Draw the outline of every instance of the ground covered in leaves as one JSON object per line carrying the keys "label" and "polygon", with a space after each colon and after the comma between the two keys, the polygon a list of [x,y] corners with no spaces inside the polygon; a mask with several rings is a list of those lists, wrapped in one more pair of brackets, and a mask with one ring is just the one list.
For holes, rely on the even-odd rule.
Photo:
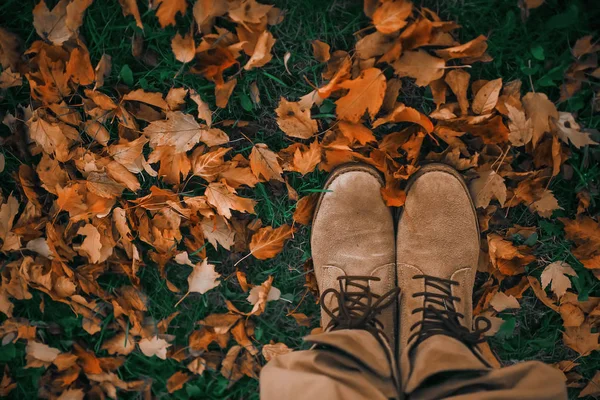
{"label": "ground covered in leaves", "polygon": [[414,4],[403,0],[353,2],[222,0],[110,0],[44,0],[34,4],[8,0],[0,4],[1,204],[0,362],[4,365],[0,396],[74,399],[111,397],[256,398],[260,366],[277,355],[303,348],[301,337],[319,328],[318,293],[310,264],[309,231],[312,209],[327,173],[343,162],[367,162],[380,170],[387,180],[381,195],[390,206],[402,207],[406,180],[426,161],[440,161],[456,167],[467,180],[480,216],[482,247],[474,299],[475,313],[493,321],[489,343],[481,348],[496,367],[536,358],[563,370],[572,398],[600,395],[600,268],[598,95],[600,44],[591,27],[600,17],[598,8],[583,1],[467,1]]}

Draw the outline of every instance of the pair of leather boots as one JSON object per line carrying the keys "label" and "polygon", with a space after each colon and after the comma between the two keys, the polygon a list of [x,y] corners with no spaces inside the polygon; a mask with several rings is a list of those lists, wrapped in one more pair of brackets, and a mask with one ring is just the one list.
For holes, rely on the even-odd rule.
{"label": "pair of leather boots", "polygon": [[472,294],[479,253],[480,238],[476,211],[466,185],[458,172],[444,164],[431,164],[424,166],[410,178],[406,191],[406,201],[395,223],[394,210],[386,206],[379,192],[384,183],[378,171],[367,165],[351,164],[340,167],[333,172],[326,183],[315,212],[311,241],[314,269],[321,295],[322,315],[322,326],[325,330],[340,329],[366,329],[385,341],[400,356],[404,350],[412,350],[429,337],[440,334],[450,336],[472,346],[479,342],[481,333],[490,326],[472,331]]}

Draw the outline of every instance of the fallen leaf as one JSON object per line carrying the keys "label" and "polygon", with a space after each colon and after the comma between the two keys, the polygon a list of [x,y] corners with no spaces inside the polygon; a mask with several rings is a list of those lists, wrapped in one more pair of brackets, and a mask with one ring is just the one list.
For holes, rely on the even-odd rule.
{"label": "fallen leaf", "polygon": [[587,145],[597,145],[598,143],[591,139],[589,132],[582,132],[579,123],[578,125],[571,113],[565,112],[558,112],[558,119],[551,117],[553,131],[555,131],[563,142],[567,143],[571,142],[577,149]]}
{"label": "fallen leaf", "polygon": [[497,292],[491,300],[490,304],[496,311],[501,312],[507,309],[516,309],[520,308],[520,304],[515,297],[511,295],[509,296],[502,292]]}
{"label": "fallen leaf", "polygon": [[486,169],[479,172],[479,177],[473,180],[469,184],[469,190],[473,199],[476,208],[485,208],[489,206],[490,202],[493,198],[497,199],[502,207],[503,207],[507,197],[507,189],[504,180],[501,176],[491,169]]}
{"label": "fallen leaf", "polygon": [[166,385],[168,393],[172,393],[179,390],[183,388],[183,386],[193,377],[185,372],[177,371],[168,379]]}
{"label": "fallen leaf", "polygon": [[426,86],[443,76],[445,71],[445,62],[443,59],[431,56],[426,52],[422,50],[410,51],[404,52],[400,58],[392,64],[396,74],[400,77],[408,77],[415,78],[417,86]]}
{"label": "fallen leaf", "polygon": [[527,144],[533,139],[533,128],[531,119],[527,119],[524,112],[514,107],[510,104],[506,103],[506,108],[508,112],[508,116],[510,120],[508,124],[509,132],[509,141],[515,146],[522,146]]}
{"label": "fallen leaf", "polygon": [[212,112],[209,107],[209,105],[205,102],[203,100],[200,96],[193,88],[190,92],[190,99],[197,104],[198,118],[205,121],[208,127],[210,128],[212,124]]}
{"label": "fallen leaf", "polygon": [[331,58],[330,51],[330,46],[326,43],[319,40],[313,40],[311,43],[313,51],[313,54],[316,60],[320,62],[327,62]]}
{"label": "fallen leaf", "polygon": [[478,90],[476,95],[471,106],[472,109],[475,114],[486,114],[492,111],[495,107],[498,101],[499,94],[502,87],[502,80],[503,79],[499,78],[488,82],[479,90]]}
{"label": "fallen leaf", "polygon": [[277,154],[270,150],[266,144],[258,143],[252,149],[249,159],[250,163],[250,167],[255,176],[260,180],[261,177],[267,181],[272,180],[276,180],[281,182],[285,182],[282,176],[283,170],[279,163]]}
{"label": "fallen leaf", "polygon": [[281,130],[289,136],[303,139],[307,139],[313,136],[318,130],[318,126],[316,120],[311,119],[310,108],[306,109],[301,109],[298,102],[289,102],[281,96],[279,104],[275,111],[278,117],[277,119],[277,123]]}
{"label": "fallen leaf", "polygon": [[143,354],[148,357],[156,356],[161,359],[166,360],[167,352],[167,348],[171,346],[167,341],[157,336],[154,336],[149,339],[145,338],[141,339],[138,344]]}
{"label": "fallen leaf", "polygon": [[578,327],[582,325],[585,320],[585,316],[583,312],[577,305],[570,303],[565,303],[560,305],[559,312],[563,320],[563,327]]}
{"label": "fallen leaf", "polygon": [[294,228],[288,225],[283,225],[275,229],[269,226],[258,230],[252,237],[249,247],[250,249],[250,253],[256,258],[262,260],[269,259],[274,257],[281,252],[286,241],[292,237],[295,230]]}
{"label": "fallen leaf", "polygon": [[179,12],[183,17],[186,13],[187,9],[187,2],[184,0],[154,0],[154,6],[157,8],[156,15],[162,28],[164,28],[167,26],[176,24],[175,17]]}
{"label": "fallen leaf", "polygon": [[271,50],[276,41],[270,31],[264,31],[260,35],[252,55],[248,62],[243,66],[244,70],[252,70],[250,69],[261,67],[267,64],[272,58]]}
{"label": "fallen leaf", "polygon": [[565,330],[563,334],[563,341],[565,345],[574,350],[582,356],[589,355],[592,351],[596,351],[600,350],[600,346],[599,341],[600,333],[592,333],[592,327],[588,322],[584,322],[581,326],[575,327],[565,327]]}
{"label": "fallen leaf", "polygon": [[[469,103],[467,98],[467,94],[470,78],[470,74],[462,69],[455,69],[448,72],[444,78],[444,80],[448,85],[457,98],[461,111],[461,115],[467,115],[469,106]],[[429,85],[433,84],[433,82]]]}
{"label": "fallen leaf", "polygon": [[438,56],[446,60],[454,59],[459,58],[475,58],[479,57],[483,55],[487,49],[487,37],[482,35],[481,35],[476,38],[464,44],[434,51]]}
{"label": "fallen leaf", "polygon": [[217,107],[221,108],[225,108],[227,105],[230,97],[237,83],[237,79],[230,79],[229,81],[222,84],[217,84],[215,87],[215,91],[216,103]]}
{"label": "fallen leaf", "polygon": [[527,278],[534,293],[539,300],[543,302],[546,306],[555,311],[559,313],[559,307],[549,298],[544,290],[541,286],[540,282],[535,278],[529,275]]}
{"label": "fallen leaf", "polygon": [[318,199],[318,194],[312,194],[307,196],[303,197],[297,202],[296,206],[296,210],[294,211],[293,218],[294,221],[303,225],[308,225],[311,223]]}
{"label": "fallen leaf", "polygon": [[192,32],[188,32],[185,36],[182,36],[178,33],[174,36],[171,42],[171,47],[176,59],[177,60],[183,63],[187,63],[193,60],[195,56],[195,52],[196,48]]}
{"label": "fallen leaf", "polygon": [[219,214],[228,219],[232,217],[231,210],[235,210],[241,212],[245,212],[254,213],[255,200],[240,197],[236,195],[236,191],[222,180],[221,182],[213,182],[208,185],[205,192],[207,202],[215,208]]}
{"label": "fallen leaf", "polygon": [[292,167],[290,170],[298,172],[304,176],[308,173],[312,172],[321,161],[321,147],[318,141],[316,139],[304,150],[297,148],[295,152],[292,163]]}
{"label": "fallen leaf", "polygon": [[109,354],[113,354],[126,355],[130,354],[135,348],[136,343],[134,339],[131,335],[128,335],[124,332],[120,332],[112,338],[103,342],[102,347],[103,350],[107,350]]}
{"label": "fallen leaf", "polygon": [[372,16],[373,23],[378,31],[385,34],[390,34],[395,32],[406,26],[407,22],[406,19],[412,14],[412,2],[405,0],[390,0],[379,4]]}
{"label": "fallen leaf", "polygon": [[576,276],[576,272],[566,263],[561,261],[556,261],[546,266],[541,275],[542,288],[546,288],[551,282],[551,290],[556,294],[559,299],[566,293],[567,289],[571,288],[571,282],[567,275]]}
{"label": "fallen leaf", "polygon": [[369,68],[361,72],[360,76],[353,80],[348,80],[339,84],[339,87],[349,90],[347,94],[336,101],[336,114],[340,119],[358,123],[367,111],[373,119],[381,107],[385,95],[386,85],[386,80],[381,70],[374,68]]}
{"label": "fallen leaf", "polygon": [[227,223],[226,219],[218,215],[209,218],[202,219],[202,230],[206,239],[212,244],[215,249],[217,249],[217,243],[227,250],[229,250],[235,241],[235,233]]}
{"label": "fallen leaf", "polygon": [[589,396],[597,397],[600,396],[600,371],[597,371],[595,374],[585,387],[579,394],[578,398]]}
{"label": "fallen leaf", "polygon": [[550,132],[551,128],[550,123],[550,118],[554,118],[558,119],[559,115],[555,105],[552,103],[544,93],[535,93],[529,92],[522,99],[524,109],[527,116],[531,121],[533,133],[532,139],[532,143],[535,148],[545,132]]}

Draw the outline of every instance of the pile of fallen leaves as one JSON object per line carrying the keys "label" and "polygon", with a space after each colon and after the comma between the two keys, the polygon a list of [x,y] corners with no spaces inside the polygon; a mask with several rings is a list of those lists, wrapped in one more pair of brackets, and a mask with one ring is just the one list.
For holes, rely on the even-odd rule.
{"label": "pile of fallen leaves", "polygon": [[[509,208],[522,205],[545,219],[560,207],[548,185],[559,173],[570,174],[564,163],[574,149],[597,144],[570,113],[560,112],[544,93],[523,92],[521,81],[473,80],[468,72],[470,64],[491,61],[484,35],[460,45],[454,35],[459,26],[426,8],[416,9],[407,0],[365,1],[365,12],[373,24],[361,32],[354,51],[333,50],[322,41],[313,41],[314,57],[324,65],[321,82],[314,82],[314,90],[295,102],[282,98],[275,112],[279,128],[296,142],[276,153],[263,143],[254,143],[248,158],[230,151],[228,129],[233,125],[243,133],[245,121],[214,121],[211,107],[191,88],[173,87],[167,94],[103,86],[111,67],[110,55],[104,55],[94,66],[79,29],[91,0],[62,0],[50,11],[43,0],[34,8],[34,27],[40,38],[22,53],[16,36],[0,27],[0,89],[29,84],[31,104],[6,115],[3,121],[13,134],[2,143],[23,161],[17,172],[18,191],[4,195],[0,212],[0,237],[3,260],[0,309],[7,317],[0,327],[3,343],[26,341],[27,367],[46,369],[39,386],[39,397],[83,399],[85,393],[116,398],[118,390],[151,392],[151,380],[123,381],[117,371],[131,352],[180,362],[183,367],[166,382],[169,393],[180,389],[194,376],[215,369],[233,382],[244,376],[256,377],[263,362],[291,350],[281,343],[259,345],[254,337],[254,321],[279,294],[272,281],[249,283],[242,268],[236,274],[240,292],[248,292],[249,312],[241,311],[227,300],[227,314],[211,314],[199,322],[186,347],[175,346],[168,327],[179,311],[158,322],[148,315],[146,297],[138,275],[141,268],[157,268],[171,291],[186,301],[189,293],[203,294],[221,284],[221,273],[206,257],[206,245],[239,253],[240,268],[247,256],[263,260],[277,256],[295,231],[294,226],[264,227],[259,218],[248,218],[257,202],[236,192],[264,181],[287,186],[289,199],[298,200],[293,222],[309,225],[317,195],[300,198],[286,180],[290,173],[305,175],[317,169],[328,171],[345,162],[366,162],[386,175],[382,195],[388,205],[401,207],[405,201],[404,185],[424,160],[448,163],[464,174],[478,210],[483,238],[479,270],[488,277],[474,312],[492,319],[495,334],[502,322],[497,313],[519,307],[519,300],[530,287],[539,299],[564,319],[564,343],[583,357],[599,349],[600,297],[580,302],[568,278],[577,274],[566,262],[545,263],[541,281],[527,275],[525,267],[536,260],[531,246],[512,243],[515,233],[527,239],[537,227],[506,226],[503,217]],[[280,9],[251,0],[197,1],[190,11],[186,0],[155,0],[150,3],[161,26],[175,25],[175,16],[193,12],[195,24],[172,40],[173,55],[190,71],[214,82],[217,107],[225,107],[241,73],[268,64],[275,39],[267,28],[284,20]],[[103,356],[79,344],[64,352],[44,344],[35,324],[13,313],[13,300],[31,300],[31,290],[46,293],[53,301],[65,303],[82,319],[82,329],[92,336],[104,331]],[[590,195],[581,191],[577,218],[561,220],[578,260],[600,278],[600,224],[586,213]],[[585,74],[598,75],[597,48],[585,37],[574,46],[575,61],[565,83],[564,96],[572,95]],[[436,109],[427,115],[398,101],[404,84],[430,88]],[[326,127],[310,116],[313,108],[329,98],[335,100],[337,120]],[[166,270],[172,262],[190,266],[187,289],[168,282]],[[130,283],[107,293],[97,279],[107,272],[127,277]],[[120,0],[124,12],[143,28],[136,0]],[[574,387],[582,384],[572,362],[557,363]],[[203,195],[191,196],[185,186],[194,177],[205,189]],[[6,370],[1,395],[8,394],[15,386]],[[182,111],[190,101],[197,105],[197,113],[187,114]],[[147,188],[142,184],[152,176],[162,183]],[[111,313],[114,317],[106,327],[100,323]],[[260,88],[253,86],[253,96],[260,98]],[[314,281],[308,274],[307,285],[314,290]],[[505,228],[488,233],[496,224]],[[302,323],[302,314],[291,315]]]}

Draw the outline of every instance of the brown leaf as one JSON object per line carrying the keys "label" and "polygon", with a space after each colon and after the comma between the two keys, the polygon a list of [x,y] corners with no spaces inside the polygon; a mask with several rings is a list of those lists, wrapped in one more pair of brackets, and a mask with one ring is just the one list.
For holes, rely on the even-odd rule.
{"label": "brown leaf", "polygon": [[156,12],[156,15],[162,28],[164,28],[167,26],[176,24],[175,18],[177,13],[181,13],[182,16],[184,16],[187,10],[187,2],[184,0],[154,0],[154,6],[158,8]]}
{"label": "brown leaf", "polygon": [[225,108],[227,105],[230,97],[237,83],[237,79],[230,79],[229,81],[222,84],[217,84],[215,87],[215,91],[216,103],[217,107],[221,108]]}
{"label": "brown leaf", "polygon": [[321,146],[316,138],[310,145],[305,151],[299,148],[295,151],[292,163],[292,168],[290,170],[298,172],[304,175],[313,171],[316,167],[321,161]]}
{"label": "brown leaf", "polygon": [[558,115],[559,115],[558,120],[550,116],[552,130],[557,133],[559,138],[565,143],[571,142],[577,149],[587,145],[597,145],[598,143],[591,139],[589,132],[582,132],[579,125],[574,119],[572,114],[567,112],[559,112]]}
{"label": "brown leaf", "polygon": [[294,228],[287,225],[283,225],[275,229],[270,226],[260,229],[253,235],[249,246],[251,254],[256,258],[262,260],[269,259],[274,257],[281,252],[286,241],[292,237],[295,230]]}
{"label": "brown leaf", "polygon": [[143,354],[148,357],[151,357],[155,355],[159,358],[166,360],[167,348],[171,346],[167,341],[157,336],[154,336],[149,339],[145,338],[141,339],[138,344]]}
{"label": "brown leaf", "polygon": [[579,353],[582,357],[588,355],[593,351],[600,350],[600,346],[599,341],[600,333],[592,333],[592,327],[588,322],[584,322],[581,326],[575,327],[565,327],[565,330],[563,334],[563,341],[565,345]]}
{"label": "brown leaf", "polygon": [[276,181],[284,182],[282,175],[283,171],[277,159],[278,158],[277,154],[270,150],[266,144],[258,143],[252,149],[249,159],[250,163],[250,167],[255,176],[260,180],[261,177],[267,181],[272,180],[278,180]]}
{"label": "brown leaf", "polygon": [[571,280],[565,275],[576,276],[576,272],[566,263],[560,261],[556,261],[546,266],[541,275],[542,286],[544,289],[552,282],[551,289],[559,299],[566,293],[567,289],[571,288]]}
{"label": "brown leaf", "polygon": [[325,62],[329,61],[330,57],[330,46],[326,43],[319,40],[314,40],[310,43],[312,44],[313,54],[316,60],[320,62]]}
{"label": "brown leaf", "polygon": [[532,144],[535,147],[542,137],[545,132],[550,132],[551,128],[550,123],[550,117],[558,119],[559,115],[555,105],[552,103],[544,93],[534,93],[530,92],[525,95],[522,100],[527,117],[531,120],[533,132]]}
{"label": "brown leaf", "polygon": [[393,63],[393,67],[397,75],[401,77],[408,77],[415,78],[417,86],[427,86],[431,82],[443,77],[445,70],[445,60],[431,56],[426,52],[422,50],[410,51],[404,52],[400,59]]}
{"label": "brown leaf", "polygon": [[444,79],[455,95],[459,103],[462,115],[467,115],[469,106],[469,103],[467,99],[467,94],[470,78],[470,74],[462,69],[454,69],[447,73]]}
{"label": "brown leaf", "polygon": [[372,16],[373,23],[378,31],[385,34],[390,34],[395,32],[406,26],[407,22],[406,19],[412,14],[412,2],[405,0],[393,0],[381,3],[374,12]]}
{"label": "brown leaf", "polygon": [[559,312],[563,320],[563,326],[568,327],[578,327],[582,325],[585,319],[585,316],[582,310],[577,305],[570,303],[565,303],[560,305]]}
{"label": "brown leaf", "polygon": [[497,292],[491,300],[490,304],[496,311],[501,312],[507,309],[516,309],[520,308],[519,303],[515,297],[511,295],[507,295],[502,292]]}
{"label": "brown leaf", "polygon": [[534,261],[535,261],[535,257],[529,253],[527,246],[515,246],[509,241],[502,239],[502,237],[496,234],[487,234],[489,253],[493,267],[503,274],[510,276],[517,275],[525,272],[525,266]]}
{"label": "brown leaf", "polygon": [[588,396],[591,396],[596,397],[600,396],[600,371],[597,371],[590,381],[588,383],[585,388],[581,391],[578,397],[580,398]]}
{"label": "brown leaf", "polygon": [[534,293],[539,300],[543,302],[546,306],[555,311],[559,313],[559,307],[549,298],[544,290],[541,286],[540,282],[535,278],[529,275],[527,278]]}
{"label": "brown leaf", "polygon": [[121,332],[109,340],[104,341],[102,348],[103,350],[107,350],[109,354],[113,354],[126,355],[130,354],[135,348],[136,343],[132,335],[128,335],[124,332]]}
{"label": "brown leaf", "polygon": [[502,87],[502,79],[498,78],[487,83],[479,90],[478,90],[476,95],[471,106],[472,109],[475,114],[486,114],[492,111],[495,107],[498,101],[499,94]]}
{"label": "brown leaf", "polygon": [[140,14],[137,3],[137,0],[118,0],[122,8],[123,16],[128,16],[130,15],[134,17],[136,24],[139,28],[143,30],[143,26]]}
{"label": "brown leaf", "polygon": [[187,63],[193,60],[195,56],[196,47],[194,42],[193,33],[189,31],[185,36],[181,36],[178,32],[171,41],[171,47],[176,59],[177,60],[183,63]]}
{"label": "brown leaf", "polygon": [[318,130],[318,126],[316,120],[311,119],[310,108],[305,109],[301,109],[298,102],[289,102],[281,96],[279,104],[275,111],[278,114],[277,123],[281,130],[289,136],[303,139],[307,139],[313,136]]}
{"label": "brown leaf", "polygon": [[255,201],[247,198],[243,198],[236,195],[236,191],[222,180],[221,182],[213,182],[208,185],[205,193],[208,203],[216,209],[218,213],[228,219],[231,218],[231,210],[235,210],[241,212],[245,212],[254,213],[254,209]]}
{"label": "brown leaf", "polygon": [[382,118],[377,119],[373,124],[373,128],[377,128],[383,124],[388,123],[411,122],[420,125],[427,133],[431,133],[434,128],[432,122],[426,116],[415,109],[410,107],[406,107],[403,103],[399,103],[395,109],[388,115]]}
{"label": "brown leaf", "polygon": [[487,49],[487,40],[486,36],[481,35],[476,38],[464,44],[448,48],[434,51],[438,56],[446,60],[454,59],[459,58],[475,58],[479,57],[483,55]]}
{"label": "brown leaf", "polygon": [[204,259],[201,263],[197,263],[188,277],[188,283],[189,285],[188,292],[194,292],[202,294],[220,285],[220,281],[217,280],[221,275],[214,270],[215,266],[211,264],[208,264],[208,260]]}
{"label": "brown leaf", "polygon": [[369,68],[362,71],[359,77],[353,80],[348,80],[339,84],[339,88],[349,89],[348,93],[336,101],[336,113],[339,119],[345,120],[356,123],[359,122],[367,111],[372,119],[377,113],[382,105],[385,94],[386,86],[386,79],[381,70],[374,68]]}
{"label": "brown leaf", "polygon": [[167,381],[166,388],[167,386],[168,393],[172,393],[179,390],[183,388],[183,386],[193,377],[186,372],[176,371]]}
{"label": "brown leaf", "polygon": [[310,225],[318,199],[318,194],[314,193],[307,196],[303,197],[297,202],[296,206],[296,210],[294,211],[293,218],[294,221],[303,225]]}
{"label": "brown leaf", "polygon": [[338,126],[343,135],[353,142],[357,142],[361,144],[361,145],[365,145],[370,142],[375,142],[376,140],[375,135],[374,137],[373,132],[362,124],[355,124],[345,121],[339,121]]}
{"label": "brown leaf", "polygon": [[559,219],[565,226],[566,239],[574,242],[576,246],[572,251],[573,254],[586,268],[594,270],[600,269],[600,224],[590,217],[580,216],[576,220],[571,220],[564,218]]}
{"label": "brown leaf", "polygon": [[483,169],[477,173],[479,173],[479,177],[473,180],[469,184],[469,190],[473,199],[476,208],[484,208],[488,207],[492,198],[496,198],[503,208],[507,195],[506,186],[502,177],[491,169]]}
{"label": "brown leaf", "polygon": [[254,68],[262,67],[268,63],[272,58],[271,50],[276,41],[270,31],[263,31],[259,37],[253,53],[249,61],[245,64],[243,68],[248,71]]}

